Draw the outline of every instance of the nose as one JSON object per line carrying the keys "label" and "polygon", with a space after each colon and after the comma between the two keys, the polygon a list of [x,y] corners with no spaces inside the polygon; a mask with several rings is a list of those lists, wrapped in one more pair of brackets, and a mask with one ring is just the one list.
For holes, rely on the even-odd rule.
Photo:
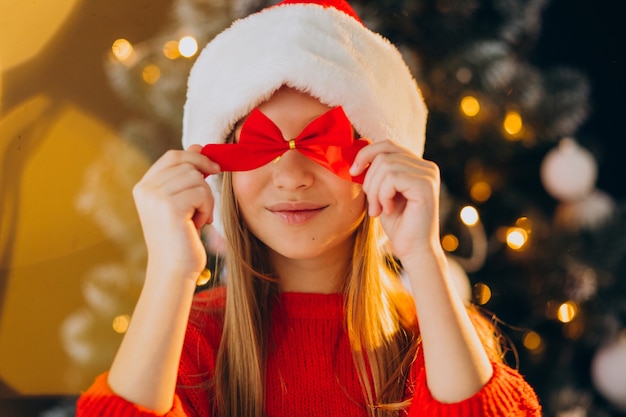
{"label": "nose", "polygon": [[294,190],[305,189],[311,186],[314,181],[314,176],[315,162],[306,157],[297,150],[289,150],[282,155],[278,160],[272,163],[273,167],[272,178],[274,184],[277,188]]}

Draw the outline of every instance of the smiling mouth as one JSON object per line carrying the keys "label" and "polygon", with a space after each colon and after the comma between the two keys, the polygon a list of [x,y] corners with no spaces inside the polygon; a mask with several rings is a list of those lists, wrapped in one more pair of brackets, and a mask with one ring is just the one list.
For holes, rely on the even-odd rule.
{"label": "smiling mouth", "polygon": [[307,204],[280,204],[267,209],[280,220],[289,225],[301,225],[305,224],[323,212],[328,206],[323,206]]}

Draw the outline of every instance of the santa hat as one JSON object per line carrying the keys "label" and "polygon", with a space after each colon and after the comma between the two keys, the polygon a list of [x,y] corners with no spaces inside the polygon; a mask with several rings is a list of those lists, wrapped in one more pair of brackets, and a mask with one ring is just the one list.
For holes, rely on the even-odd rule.
{"label": "santa hat", "polygon": [[[330,107],[341,106],[357,132],[373,141],[392,139],[421,156],[423,152],[427,111],[420,91],[400,53],[388,40],[366,28],[350,5],[344,0],[285,0],[280,3],[238,20],[208,43],[195,62],[188,80],[187,99],[184,110],[182,143],[185,149],[193,144],[223,143],[234,128],[235,124],[284,85],[306,92]],[[220,191],[212,183],[214,194]]]}

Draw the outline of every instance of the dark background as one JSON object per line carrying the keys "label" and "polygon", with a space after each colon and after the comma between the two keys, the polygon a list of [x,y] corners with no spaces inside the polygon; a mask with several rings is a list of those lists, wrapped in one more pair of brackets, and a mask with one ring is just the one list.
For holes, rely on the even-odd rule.
{"label": "dark background", "polygon": [[599,170],[598,187],[612,195],[618,201],[626,198],[626,188],[623,184],[625,176],[626,135],[624,127],[626,123],[626,80],[626,49],[624,45],[626,37],[626,26],[619,2],[608,0],[553,0],[544,11],[543,28],[532,55],[533,62],[540,67],[568,65],[584,73],[590,80],[592,91],[591,112],[588,120],[578,133],[587,141],[592,141],[599,144],[595,155],[598,159]]}

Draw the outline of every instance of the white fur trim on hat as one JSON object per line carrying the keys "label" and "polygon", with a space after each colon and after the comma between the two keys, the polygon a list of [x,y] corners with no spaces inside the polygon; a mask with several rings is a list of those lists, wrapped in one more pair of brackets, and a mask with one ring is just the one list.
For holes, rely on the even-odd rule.
{"label": "white fur trim on hat", "polygon": [[[374,141],[391,139],[421,156],[423,152],[427,111],[420,91],[400,53],[388,40],[366,28],[353,17],[332,7],[325,7],[312,3],[297,3],[273,6],[235,22],[211,41],[200,54],[190,73],[183,122],[183,145],[185,149],[194,144],[223,143],[237,122],[284,85],[292,87],[312,95],[328,106],[341,106],[359,134]],[[220,191],[212,184],[214,193]],[[216,213],[215,220],[221,220]]]}

